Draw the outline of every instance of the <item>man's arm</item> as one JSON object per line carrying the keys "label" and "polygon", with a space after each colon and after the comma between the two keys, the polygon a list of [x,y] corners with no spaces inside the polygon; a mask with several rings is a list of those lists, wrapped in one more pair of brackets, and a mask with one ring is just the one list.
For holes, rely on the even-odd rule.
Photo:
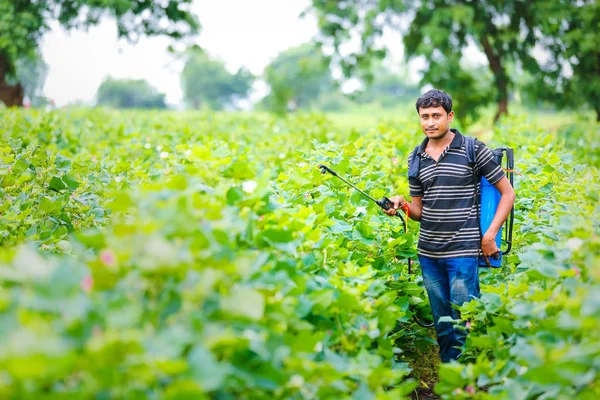
{"label": "man's arm", "polygon": [[506,220],[512,209],[516,196],[513,188],[508,179],[504,176],[494,185],[499,191],[501,195],[500,201],[493,219],[488,229],[484,234],[482,240],[482,250],[484,255],[491,256],[499,251],[495,241],[495,238],[502,225]]}
{"label": "man's arm", "polygon": [[410,218],[416,221],[420,221],[421,220],[422,208],[423,207],[422,200],[422,196],[414,196],[416,197],[412,197],[412,200],[409,204],[408,202],[410,214]]}

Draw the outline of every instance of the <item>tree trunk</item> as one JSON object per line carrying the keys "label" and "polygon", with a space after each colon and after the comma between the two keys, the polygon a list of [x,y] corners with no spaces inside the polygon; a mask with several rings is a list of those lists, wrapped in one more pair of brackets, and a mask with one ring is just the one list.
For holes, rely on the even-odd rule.
{"label": "tree trunk", "polygon": [[7,55],[0,53],[0,100],[8,107],[16,106],[19,107],[23,106],[24,94],[24,90],[20,83],[10,86],[6,81],[8,71],[9,67]]}
{"label": "tree trunk", "polygon": [[600,108],[596,108],[597,117],[596,121],[599,122],[600,122]]}
{"label": "tree trunk", "polygon": [[493,73],[496,86],[498,93],[497,101],[498,109],[494,119],[494,123],[497,122],[502,114],[507,115],[508,113],[508,78],[502,64],[500,56],[494,52],[494,50],[487,37],[484,35],[481,40],[483,48],[490,65],[490,67]]}
{"label": "tree trunk", "polygon": [[496,123],[503,114],[508,116],[508,99],[506,98],[502,100],[499,100],[498,105],[498,109],[495,115],[494,120],[493,122]]}

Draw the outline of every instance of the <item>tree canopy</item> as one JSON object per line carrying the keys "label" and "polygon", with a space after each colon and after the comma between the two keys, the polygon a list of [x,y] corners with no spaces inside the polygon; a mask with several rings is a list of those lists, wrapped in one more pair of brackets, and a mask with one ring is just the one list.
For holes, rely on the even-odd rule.
{"label": "tree canopy", "polygon": [[107,78],[102,83],[98,89],[96,99],[98,105],[128,109],[134,108],[147,109],[162,109],[166,108],[165,95],[159,92],[144,80],[131,80],[129,79],[123,80]]}
{"label": "tree canopy", "polygon": [[224,62],[213,58],[202,49],[194,47],[185,54],[186,61],[181,76],[181,84],[184,100],[188,105],[196,109],[205,106],[214,109],[220,109],[234,104],[236,100],[247,96],[254,79],[253,75],[243,67],[233,74],[226,69]]}
{"label": "tree canopy", "polygon": [[365,88],[352,97],[358,103],[378,103],[384,107],[394,106],[403,103],[414,101],[420,94],[420,89],[418,85],[410,79],[408,71],[405,69],[398,71],[393,70],[387,65],[381,62],[376,62],[371,68],[372,79],[365,81]]}
{"label": "tree canopy", "polygon": [[37,1],[15,0],[0,0],[0,98],[7,106],[22,105],[24,90],[21,84],[9,84],[8,81],[16,76],[17,60],[33,56],[38,48],[40,39],[49,30],[50,22],[57,21],[66,29],[83,28],[97,24],[104,17],[111,17],[116,20],[119,37],[134,41],[141,36],[165,35],[175,39],[179,39],[197,32],[199,28],[199,22],[190,9],[193,0],[166,0],[162,1],[134,0],[53,0]]}
{"label": "tree canopy", "polygon": [[265,69],[264,79],[270,88],[270,92],[264,100],[265,106],[272,111],[281,113],[300,108],[305,108],[317,102],[321,94],[331,91],[334,87],[334,81],[327,61],[322,52],[312,44],[305,44],[289,49],[281,53]]}
{"label": "tree canopy", "polygon": [[548,1],[543,18],[539,18],[539,24],[541,36],[541,46],[551,54],[542,65],[542,79],[532,80],[531,91],[541,96],[553,98],[555,103],[562,107],[569,107],[573,108],[588,104],[596,113],[597,121],[600,121],[600,4],[597,0],[590,0],[580,1],[575,4],[569,0]]}
{"label": "tree canopy", "polygon": [[[322,44],[333,46],[346,75],[352,75],[362,68],[368,68],[373,58],[381,58],[388,52],[380,40],[386,29],[402,29],[406,58],[425,57],[426,63],[421,84],[432,84],[446,89],[460,87],[461,91],[473,89],[472,83],[477,80],[464,66],[464,55],[469,45],[479,49],[486,57],[489,70],[493,78],[493,84],[489,91],[481,87],[468,103],[477,105],[477,99],[493,98],[497,105],[496,119],[508,111],[509,94],[513,81],[508,72],[512,63],[539,78],[543,72],[533,54],[534,47],[544,40],[551,40],[555,65],[560,69],[561,61],[573,63],[573,81],[562,74],[560,79],[573,83],[561,85],[565,93],[573,92],[594,73],[598,77],[598,58],[589,57],[590,64],[572,61],[591,54],[597,54],[598,16],[598,2],[593,0],[579,2],[540,0],[489,0],[477,1],[455,0],[432,0],[425,2],[415,2],[403,0],[377,0],[369,2],[359,2],[328,0],[313,0],[313,10],[318,18]],[[341,47],[357,38],[360,44],[360,49],[341,56]],[[550,71],[545,79],[548,86],[560,74]],[[599,98],[590,92],[600,93],[592,88],[589,93],[580,93],[579,98]]]}

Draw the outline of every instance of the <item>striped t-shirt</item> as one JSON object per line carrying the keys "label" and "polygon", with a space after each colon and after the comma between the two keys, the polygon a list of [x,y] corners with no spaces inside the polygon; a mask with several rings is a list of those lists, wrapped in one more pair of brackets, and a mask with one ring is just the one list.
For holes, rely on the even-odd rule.
{"label": "striped t-shirt", "polygon": [[[479,208],[475,203],[475,196],[479,196],[480,184],[475,185],[472,168],[468,162],[464,138],[458,130],[451,129],[455,134],[453,141],[442,153],[437,162],[425,152],[428,138],[423,141],[417,152],[420,158],[418,178],[409,178],[410,193],[412,197],[422,196],[423,207],[420,224],[420,233],[418,245],[418,255],[433,258],[477,257],[480,246],[478,219]],[[478,174],[485,177],[492,185],[498,182],[505,174],[496,161],[491,151],[482,142],[475,140],[476,163],[475,167]],[[412,151],[408,161],[409,167],[412,159]]]}

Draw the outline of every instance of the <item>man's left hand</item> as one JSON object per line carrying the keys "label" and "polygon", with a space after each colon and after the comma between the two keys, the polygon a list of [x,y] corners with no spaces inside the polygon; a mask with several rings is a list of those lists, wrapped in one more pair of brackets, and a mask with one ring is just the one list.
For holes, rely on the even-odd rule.
{"label": "man's left hand", "polygon": [[499,248],[497,247],[495,239],[495,235],[494,235],[487,233],[483,236],[481,245],[483,254],[488,257],[493,256],[500,252]]}

